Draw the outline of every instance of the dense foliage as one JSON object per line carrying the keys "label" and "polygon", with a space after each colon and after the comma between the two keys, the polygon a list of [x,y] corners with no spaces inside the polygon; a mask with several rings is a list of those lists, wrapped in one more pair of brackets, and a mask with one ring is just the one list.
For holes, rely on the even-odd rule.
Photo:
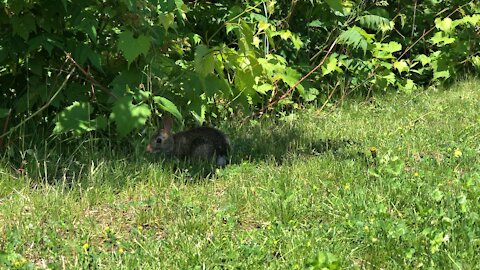
{"label": "dense foliage", "polygon": [[224,118],[234,114],[249,115],[253,112],[292,109],[307,102],[326,103],[334,94],[345,96],[351,93],[369,95],[376,91],[413,91],[420,87],[449,81],[466,72],[477,72],[480,68],[480,4],[476,1],[449,0],[433,1],[355,1],[351,0],[245,1],[120,0],[51,1],[41,0],[7,0],[0,2],[0,119],[3,123],[0,133],[3,138],[25,123],[33,123],[38,128],[43,127],[47,134],[70,132],[80,133],[104,129],[114,124],[120,137],[145,125],[147,120],[162,111],[169,112],[181,120],[184,115],[202,122],[207,118]]}

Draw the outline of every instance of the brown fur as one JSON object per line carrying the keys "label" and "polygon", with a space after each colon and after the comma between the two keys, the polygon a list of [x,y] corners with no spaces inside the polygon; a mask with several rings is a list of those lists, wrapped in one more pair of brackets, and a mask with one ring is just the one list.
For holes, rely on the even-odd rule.
{"label": "brown fur", "polygon": [[225,165],[230,145],[228,138],[220,131],[214,128],[208,127],[201,127],[192,129],[174,134],[171,133],[172,122],[172,118],[164,118],[162,121],[162,128],[157,131],[148,144],[146,150],[152,153],[158,153],[158,152],[173,156],[181,159],[190,158],[204,160],[213,160],[214,157],[217,157],[217,163],[222,166]]}

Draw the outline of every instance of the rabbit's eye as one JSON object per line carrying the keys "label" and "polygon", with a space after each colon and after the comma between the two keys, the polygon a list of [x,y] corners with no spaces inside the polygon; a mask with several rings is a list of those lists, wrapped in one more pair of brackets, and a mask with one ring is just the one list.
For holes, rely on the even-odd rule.
{"label": "rabbit's eye", "polygon": [[161,144],[162,143],[162,139],[163,138],[160,137],[156,138],[156,142],[157,144]]}

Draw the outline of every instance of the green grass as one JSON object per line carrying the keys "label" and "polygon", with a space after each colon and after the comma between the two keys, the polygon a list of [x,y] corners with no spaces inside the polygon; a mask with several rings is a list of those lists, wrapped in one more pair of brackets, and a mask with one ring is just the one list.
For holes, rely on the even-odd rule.
{"label": "green grass", "polygon": [[[416,268],[451,269],[472,269],[480,266],[480,103],[480,81],[470,80],[445,91],[430,90],[409,95],[385,95],[367,103],[350,101],[340,107],[321,112],[314,109],[306,109],[283,118],[252,121],[241,127],[234,123],[224,123],[222,128],[228,132],[234,145],[231,165],[206,177],[201,177],[195,166],[154,158],[143,152],[146,138],[127,144],[89,137],[80,145],[76,140],[59,143],[59,138],[37,145],[28,145],[11,151],[25,153],[27,178],[14,173],[11,166],[20,164],[18,158],[4,158],[0,166],[0,267],[71,269],[85,268],[116,269],[187,269],[191,268],[298,269],[306,267],[395,269]],[[377,148],[377,159],[372,157],[370,147]]]}

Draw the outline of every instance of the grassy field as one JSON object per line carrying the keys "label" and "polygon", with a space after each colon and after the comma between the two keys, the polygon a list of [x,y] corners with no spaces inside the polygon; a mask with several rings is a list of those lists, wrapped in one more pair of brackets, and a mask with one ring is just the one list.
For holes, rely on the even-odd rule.
{"label": "grassy field", "polygon": [[445,91],[430,90],[407,95],[387,95],[368,102],[348,101],[343,106],[322,111],[307,109],[281,119],[252,121],[239,128],[237,123],[226,123],[221,127],[230,135],[234,149],[229,166],[205,177],[198,167],[153,157],[144,152],[146,138],[131,143],[111,142],[90,136],[81,141],[52,139],[42,144],[26,144],[12,150],[22,153],[29,162],[25,166],[29,178],[13,173],[12,166],[20,161],[5,157],[0,163],[0,268],[103,269],[205,269],[217,268],[260,269],[302,269],[306,267],[333,269],[394,269],[417,268],[442,269],[480,269],[480,99],[480,81],[470,80]]}

